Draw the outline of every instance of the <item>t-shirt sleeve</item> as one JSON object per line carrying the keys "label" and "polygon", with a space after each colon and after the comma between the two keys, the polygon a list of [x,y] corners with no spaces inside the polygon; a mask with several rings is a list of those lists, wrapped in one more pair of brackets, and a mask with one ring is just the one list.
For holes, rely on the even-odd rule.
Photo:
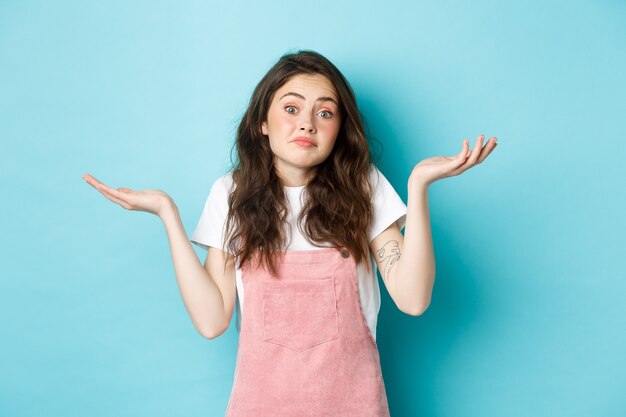
{"label": "t-shirt sleeve", "polygon": [[373,204],[374,212],[373,221],[369,231],[369,240],[370,242],[388,227],[395,221],[401,231],[404,227],[406,222],[407,207],[404,203],[393,187],[382,173],[372,164],[371,173],[371,178],[373,189]]}
{"label": "t-shirt sleeve", "polygon": [[223,237],[228,211],[228,195],[232,181],[229,176],[223,176],[213,183],[199,219],[191,238],[191,242],[206,250],[211,246],[222,250],[228,252],[223,242]]}

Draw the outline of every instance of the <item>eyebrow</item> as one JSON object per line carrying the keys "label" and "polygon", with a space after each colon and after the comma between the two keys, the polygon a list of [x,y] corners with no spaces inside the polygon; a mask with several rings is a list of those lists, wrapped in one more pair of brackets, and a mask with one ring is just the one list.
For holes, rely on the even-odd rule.
{"label": "eyebrow", "polygon": [[[285,96],[292,95],[297,97],[303,100],[306,100],[305,97],[300,94],[293,92],[289,92],[280,97],[280,99],[284,98]],[[338,104],[336,100],[334,98],[330,97],[320,97],[315,101],[329,101],[334,102],[338,107]]]}

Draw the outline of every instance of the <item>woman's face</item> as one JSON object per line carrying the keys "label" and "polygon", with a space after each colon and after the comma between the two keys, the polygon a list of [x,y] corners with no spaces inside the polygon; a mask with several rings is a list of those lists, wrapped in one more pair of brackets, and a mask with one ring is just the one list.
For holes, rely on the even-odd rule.
{"label": "woman's face", "polygon": [[296,186],[305,185],[311,177],[314,167],[326,160],[333,148],[341,125],[338,95],[332,83],[323,75],[298,74],[289,79],[284,85],[275,92],[267,115],[267,119],[262,125],[262,133],[267,136],[274,156],[274,165],[280,178],[285,186]]}

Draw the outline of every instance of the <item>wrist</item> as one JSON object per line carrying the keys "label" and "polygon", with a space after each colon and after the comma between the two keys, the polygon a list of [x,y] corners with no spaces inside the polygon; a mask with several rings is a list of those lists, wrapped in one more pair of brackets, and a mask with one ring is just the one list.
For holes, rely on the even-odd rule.
{"label": "wrist", "polygon": [[408,184],[409,191],[410,190],[424,190],[428,188],[429,183],[422,178],[417,171],[413,171],[409,177]]}
{"label": "wrist", "polygon": [[168,198],[164,199],[159,210],[157,214],[164,222],[169,219],[179,214],[178,209],[176,205],[172,199],[168,197]]}

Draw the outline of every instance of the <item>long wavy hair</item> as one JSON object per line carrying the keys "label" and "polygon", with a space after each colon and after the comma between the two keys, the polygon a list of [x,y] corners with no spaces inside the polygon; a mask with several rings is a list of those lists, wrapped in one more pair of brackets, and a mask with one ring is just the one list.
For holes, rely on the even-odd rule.
{"label": "long wavy hair", "polygon": [[370,175],[371,154],[353,90],[345,78],[332,62],[315,51],[302,50],[283,55],[262,78],[254,90],[247,108],[238,127],[235,144],[237,156],[232,169],[233,184],[228,197],[229,210],[225,228],[225,238],[229,250],[238,260],[237,268],[241,268],[247,261],[255,260],[264,263],[272,275],[276,276],[278,256],[282,256],[290,231],[287,219],[289,206],[274,165],[273,155],[266,135],[262,134],[261,126],[267,119],[268,111],[276,91],[296,74],[324,75],[334,86],[339,98],[340,128],[334,147],[327,159],[316,167],[315,176],[305,185],[303,207],[297,218],[297,226],[307,241],[316,247],[343,247],[349,250],[357,263],[366,259],[367,269],[371,268],[368,232],[373,216]]}

